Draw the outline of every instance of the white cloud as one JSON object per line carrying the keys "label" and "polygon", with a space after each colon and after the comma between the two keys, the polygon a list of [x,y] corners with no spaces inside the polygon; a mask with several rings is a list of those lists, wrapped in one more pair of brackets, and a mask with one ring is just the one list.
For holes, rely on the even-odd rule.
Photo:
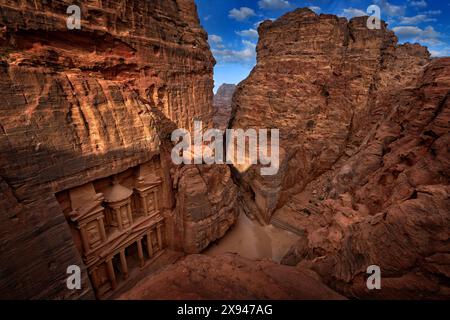
{"label": "white cloud", "polygon": [[428,45],[440,45],[443,43],[439,39],[441,34],[435,30],[432,26],[427,26],[426,28],[422,29],[418,27],[414,26],[399,26],[392,29],[398,37],[402,37],[406,40],[411,40],[409,41],[421,43]]}
{"label": "white cloud", "polygon": [[247,29],[249,30],[236,31],[236,34],[240,35],[240,36],[249,38],[256,39],[258,38],[258,34],[257,30],[253,29]]}
{"label": "white cloud", "polygon": [[355,17],[364,16],[366,16],[369,15],[365,12],[359,9],[353,8],[346,8],[345,10],[344,8],[341,14],[341,15],[348,18],[349,19]]}
{"label": "white cloud", "polygon": [[242,7],[239,9],[233,8],[229,13],[229,17],[238,21],[242,21],[252,16],[254,16],[256,15],[253,9],[246,7]]}
{"label": "white cloud", "polygon": [[321,8],[318,6],[309,6],[309,10],[310,9],[316,13],[317,13],[317,14],[321,12]]}
{"label": "white cloud", "polygon": [[214,49],[212,50],[213,54],[219,63],[224,62],[229,62],[242,63],[251,62],[255,59],[256,55],[255,49],[257,45],[252,42],[245,40],[242,41],[244,48],[241,50],[234,50],[226,49],[220,50]]}
{"label": "white cloud", "polygon": [[419,1],[409,1],[412,6],[419,8],[424,8],[428,6],[426,5],[428,5],[426,1],[422,0],[417,0]]}
{"label": "white cloud", "polygon": [[424,13],[424,14],[429,15],[439,15],[443,12],[440,10],[430,10],[425,12]]}
{"label": "white cloud", "polygon": [[428,22],[437,21],[436,19],[431,17],[437,15],[441,14],[441,10],[430,10],[421,13],[415,16],[409,17],[400,17],[398,21],[399,21],[399,24],[406,25],[414,25],[419,24],[423,22]]}
{"label": "white cloud", "polygon": [[243,40],[242,42],[245,46],[250,47],[254,49],[256,48],[256,44],[251,42],[252,41]]}
{"label": "white cloud", "polygon": [[223,41],[222,37],[217,35],[212,34],[208,36],[208,40],[212,43],[221,43]]}
{"label": "white cloud", "polygon": [[259,3],[258,4],[261,9],[275,10],[292,8],[291,7],[293,6],[288,2],[290,1],[282,0],[261,0],[257,2]]}
{"label": "white cloud", "polygon": [[211,46],[213,46],[219,49],[221,49],[225,47],[223,44],[223,40],[222,37],[217,35],[211,34],[212,35],[208,35],[208,40]]}
{"label": "white cloud", "polygon": [[401,26],[399,27],[394,27],[393,30],[398,36],[409,37],[417,36],[420,35],[423,30],[415,26]]}
{"label": "white cloud", "polygon": [[400,26],[398,27],[394,27],[393,30],[396,34],[401,36],[410,37],[417,36],[425,34],[428,36],[437,37],[439,36],[439,33],[435,31],[433,27],[429,26],[424,29],[414,26]]}
{"label": "white cloud", "polygon": [[450,56],[450,47],[446,47],[446,48],[434,50],[429,50],[432,57],[446,57]]}
{"label": "white cloud", "polygon": [[411,17],[400,17],[399,23],[405,25],[418,24],[422,22],[428,22],[435,21],[437,20],[433,18],[429,18],[427,15],[423,14],[421,14]]}
{"label": "white cloud", "polygon": [[394,5],[385,0],[377,0],[376,3],[380,5],[382,15],[393,16],[404,16],[405,10],[406,10],[406,6],[396,5]]}

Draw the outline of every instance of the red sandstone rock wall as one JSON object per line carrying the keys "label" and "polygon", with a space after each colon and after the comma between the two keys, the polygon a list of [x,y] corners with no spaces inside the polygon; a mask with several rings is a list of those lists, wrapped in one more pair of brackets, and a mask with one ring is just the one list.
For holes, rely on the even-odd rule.
{"label": "red sandstone rock wall", "polygon": [[[433,60],[426,68],[417,85],[394,91],[386,96],[379,104],[390,108],[357,153],[332,172],[330,182],[322,182],[322,186],[330,190],[329,199],[317,205],[322,217],[313,214],[301,220],[307,234],[299,254],[302,265],[307,265],[318,271],[330,285],[346,295],[366,298],[375,297],[387,299],[410,298],[441,299],[450,297],[450,289],[448,281],[450,277],[450,175],[450,58]],[[366,267],[373,264],[380,266],[382,273],[382,290],[369,292],[365,285]],[[287,215],[281,208],[278,217]]]}
{"label": "red sandstone rock wall", "polygon": [[[210,241],[223,234],[223,220],[209,217],[207,212],[192,225],[187,225],[181,230],[176,230],[176,212],[190,210],[176,199],[176,191],[172,188],[171,163],[167,148],[162,147],[172,129],[178,127],[190,127],[194,118],[202,120],[206,124],[211,124],[213,89],[212,69],[215,62],[210,52],[205,31],[200,26],[193,0],[151,1],[79,1],[82,12],[81,30],[68,30],[66,26],[66,9],[74,1],[22,1],[0,0],[0,88],[3,102],[0,106],[0,182],[1,189],[0,232],[2,245],[0,251],[0,296],[4,298],[93,298],[92,290],[87,279],[83,278],[84,290],[68,292],[65,287],[66,269],[69,264],[83,265],[73,243],[68,225],[54,196],[57,192],[124,171],[129,168],[148,161],[159,154],[163,171],[164,194],[162,204],[168,222],[173,224],[167,228],[170,245],[175,248],[189,247],[191,251],[200,250]],[[185,234],[197,227],[196,222],[203,227],[205,233],[199,246]],[[220,215],[222,203],[206,191],[209,203],[216,210],[208,214]],[[215,185],[215,193],[226,192],[232,188],[232,180]],[[215,223],[220,224],[220,232],[210,231],[218,228]],[[206,173],[215,176],[211,170]]]}
{"label": "red sandstone rock wall", "polygon": [[[449,131],[450,58],[430,60],[426,48],[416,45],[397,45],[396,36],[383,25],[382,30],[367,30],[364,17],[348,21],[329,15],[317,15],[305,8],[288,14],[274,22],[265,22],[259,27],[258,63],[249,77],[238,87],[234,100],[234,127],[280,128],[283,163],[278,176],[263,178],[253,168],[240,174],[246,208],[256,208],[263,217],[275,224],[301,234],[302,238],[284,259],[284,263],[312,268],[322,276],[325,282],[346,296],[362,298],[449,298],[449,288],[450,182]],[[382,290],[369,291],[366,286],[368,265],[379,265],[382,273]]]}
{"label": "red sandstone rock wall", "polygon": [[262,178],[258,171],[251,168],[242,173],[243,189],[249,194],[248,199],[255,198],[261,216],[268,221],[275,210],[285,204],[292,195],[302,191],[309,182],[331,168],[340,159],[352,154],[366,136],[367,130],[388,110],[379,104],[379,98],[383,93],[406,85],[415,79],[429,59],[429,54],[426,48],[416,45],[397,45],[397,39],[383,22],[381,30],[369,30],[363,17],[355,18],[350,21],[331,15],[317,15],[306,7],[287,14],[275,21],[266,21],[259,26],[260,39],[257,48],[257,64],[248,78],[239,85],[233,100],[233,128],[280,128],[281,164],[279,174]]}
{"label": "red sandstone rock wall", "polygon": [[217,93],[214,96],[214,110],[213,121],[214,127],[221,130],[225,130],[228,126],[231,116],[231,110],[232,100],[234,93],[236,89],[236,85],[232,84],[222,84],[218,89]]}
{"label": "red sandstone rock wall", "polygon": [[237,202],[237,188],[233,182],[229,168],[225,165],[214,165],[205,167],[187,166],[179,168],[176,173],[175,183],[177,190],[177,204],[176,212],[183,224],[177,231],[183,230],[183,251],[190,253],[198,253],[207,247],[210,243],[223,237],[230,226],[234,225],[237,220],[239,212]]}

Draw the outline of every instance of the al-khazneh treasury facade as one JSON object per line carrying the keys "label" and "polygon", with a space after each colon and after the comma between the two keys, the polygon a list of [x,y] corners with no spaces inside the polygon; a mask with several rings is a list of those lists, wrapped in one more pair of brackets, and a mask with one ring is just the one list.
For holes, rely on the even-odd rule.
{"label": "al-khazneh treasury facade", "polygon": [[161,215],[159,203],[161,196],[161,178],[158,174],[159,168],[155,168],[156,162],[149,162],[108,178],[101,179],[58,193],[57,198],[70,225],[75,243],[87,267],[91,282],[98,297],[102,297],[113,292],[119,286],[127,280],[134,269],[142,269],[159,257],[162,253],[166,242],[164,217]]}
{"label": "al-khazneh treasury facade", "polygon": [[[212,119],[213,81],[214,60],[207,41],[207,33],[201,28],[194,0],[143,1],[139,0],[107,1],[88,0],[79,2],[81,10],[81,30],[67,29],[67,7],[74,4],[71,0],[39,1],[0,0],[0,90],[2,97],[0,114],[0,299],[89,299],[109,296],[134,280],[134,274],[143,275],[157,265],[171,263],[168,254],[197,253],[222,236],[237,219],[236,189],[227,166],[174,166],[170,157],[170,133],[177,128],[190,128],[195,118],[209,125]],[[82,290],[69,290],[67,286],[67,268],[74,264],[81,268]]]}

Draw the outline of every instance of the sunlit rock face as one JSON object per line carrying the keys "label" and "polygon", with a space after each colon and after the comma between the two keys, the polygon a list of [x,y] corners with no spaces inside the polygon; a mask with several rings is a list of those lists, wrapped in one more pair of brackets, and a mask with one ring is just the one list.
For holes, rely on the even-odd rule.
{"label": "sunlit rock face", "polygon": [[[258,63],[248,78],[238,86],[232,100],[231,118],[213,110],[213,58],[193,0],[137,1],[82,1],[80,30],[68,30],[66,9],[72,1],[24,1],[0,0],[0,88],[3,100],[0,109],[0,298],[110,298],[127,280],[150,263],[167,265],[185,253],[198,253],[223,236],[235,222],[241,207],[247,214],[302,235],[282,261],[292,268],[267,261],[252,261],[232,255],[215,258],[192,254],[164,271],[149,277],[123,298],[293,298],[381,298],[449,298],[449,236],[450,232],[449,173],[449,115],[450,59],[430,59],[427,49],[419,45],[398,45],[396,36],[382,23],[380,30],[367,30],[365,18],[347,20],[330,15],[318,15],[304,8],[259,26]],[[170,133],[177,128],[191,129],[195,119],[202,121],[203,129],[213,127],[281,129],[280,166],[276,175],[260,176],[260,166],[233,166],[233,175],[227,165],[174,165],[170,156]],[[366,282],[368,265],[378,265],[382,272],[382,290],[368,292]],[[68,290],[66,282],[68,265],[81,266],[83,290]],[[175,289],[166,279],[182,284]]]}
{"label": "sunlit rock face", "polygon": [[295,194],[299,193],[313,180],[356,151],[368,133],[390,108],[380,104],[380,98],[392,90],[406,86],[415,80],[429,60],[428,50],[418,45],[398,45],[396,36],[382,22],[380,30],[368,30],[365,17],[355,18],[350,21],[331,15],[318,15],[305,7],[289,13],[274,21],[266,21],[259,26],[259,41],[257,47],[257,64],[248,78],[239,85],[233,99],[232,128],[275,128],[280,130],[280,169],[277,175],[263,177],[256,166],[241,174],[242,188],[245,192],[249,209],[255,205],[263,219],[268,222],[276,209],[281,207]]}
{"label": "sunlit rock face", "polygon": [[[172,249],[198,252],[210,242],[221,236],[234,221],[234,186],[227,167],[213,169],[195,168],[205,179],[207,187],[200,186],[203,198],[184,202],[182,193],[191,188],[188,179],[183,179],[184,171],[179,174],[182,187],[172,183],[179,168],[173,166],[170,157],[170,132],[177,127],[191,128],[194,119],[202,120],[205,127],[211,125],[213,92],[212,68],[215,62],[209,49],[206,32],[200,27],[194,0],[150,1],[84,1],[81,5],[81,30],[68,30],[66,9],[73,1],[16,1],[1,0],[0,5],[1,42],[0,57],[0,88],[3,100],[0,110],[0,130],[1,248],[0,285],[2,298],[93,298],[94,293],[86,271],[86,256],[80,255],[79,244],[73,240],[68,214],[75,209],[73,200],[76,188],[81,186],[100,199],[103,192],[114,179],[135,193],[150,186],[150,177],[158,182],[159,211],[164,220],[164,245]],[[83,290],[67,290],[65,281],[69,264],[82,266]],[[131,198],[131,210],[140,210],[138,200]],[[188,214],[194,206],[206,208],[199,214]],[[198,238],[192,235],[200,227],[203,235]],[[98,274],[96,282],[102,283],[104,274]],[[89,237],[98,236],[91,229]]]}

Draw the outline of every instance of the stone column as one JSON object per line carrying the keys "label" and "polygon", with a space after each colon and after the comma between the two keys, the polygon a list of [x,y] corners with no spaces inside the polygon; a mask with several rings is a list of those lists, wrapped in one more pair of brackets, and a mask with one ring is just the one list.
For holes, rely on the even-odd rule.
{"label": "stone column", "polygon": [[144,267],[145,263],[143,251],[142,245],[142,241],[141,243],[142,238],[137,240],[138,254],[141,268]]}
{"label": "stone column", "polygon": [[161,223],[158,223],[157,227],[157,231],[158,245],[160,250],[164,249],[163,248],[163,242],[161,228],[162,227]]}
{"label": "stone column", "polygon": [[130,201],[129,200],[126,206],[127,211],[130,224],[131,226],[133,223],[133,219],[131,209]]}
{"label": "stone column", "polygon": [[143,212],[142,212],[144,216],[147,216],[148,214],[147,203],[147,199],[145,195],[141,194],[140,195],[141,203],[141,207]]}
{"label": "stone column", "polygon": [[85,224],[82,224],[79,229],[80,231],[82,243],[83,248],[86,253],[89,252],[90,248],[88,237],[86,233]]}
{"label": "stone column", "polygon": [[115,214],[116,214],[116,216],[117,222],[119,226],[119,230],[122,231],[123,229],[122,219],[121,208],[114,207],[113,209]]}
{"label": "stone column", "polygon": [[99,287],[99,281],[97,275],[97,267],[93,268],[90,272],[91,272],[91,277],[93,286],[96,291],[98,291]]}
{"label": "stone column", "polygon": [[153,192],[154,199],[154,203],[155,211],[159,211],[159,206],[157,194],[158,194],[158,189],[154,189]]}
{"label": "stone column", "polygon": [[103,217],[100,217],[96,220],[98,220],[98,223],[101,235],[103,241],[106,241],[107,239],[105,228],[104,222],[103,221]]}
{"label": "stone column", "polygon": [[147,247],[148,253],[150,258],[153,257],[154,251],[153,253],[153,248],[151,238],[151,231],[150,231],[148,232],[147,233]]}
{"label": "stone column", "polygon": [[112,257],[111,257],[106,260],[107,268],[107,270],[108,276],[111,282],[111,286],[113,290],[117,287],[117,283],[114,270],[112,259]]}
{"label": "stone column", "polygon": [[128,268],[125,253],[125,249],[123,249],[120,251],[120,255],[121,269],[125,280],[126,279],[127,279],[129,275],[128,272]]}

